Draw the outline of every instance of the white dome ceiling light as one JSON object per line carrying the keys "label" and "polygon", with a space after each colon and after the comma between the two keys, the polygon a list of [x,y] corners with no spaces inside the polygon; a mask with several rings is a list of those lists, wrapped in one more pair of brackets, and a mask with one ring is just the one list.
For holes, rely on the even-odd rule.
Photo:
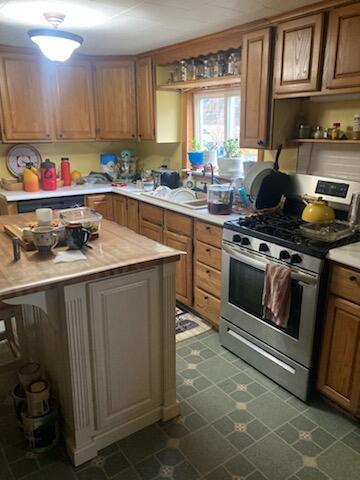
{"label": "white dome ceiling light", "polygon": [[63,31],[57,29],[60,24],[64,21],[65,15],[58,13],[54,13],[44,13],[45,19],[55,28],[51,29],[34,29],[29,31],[28,34],[31,40],[38,45],[43,54],[50,60],[63,62],[69,59],[74,51],[76,49],[82,45],[83,39],[81,36],[71,33]]}

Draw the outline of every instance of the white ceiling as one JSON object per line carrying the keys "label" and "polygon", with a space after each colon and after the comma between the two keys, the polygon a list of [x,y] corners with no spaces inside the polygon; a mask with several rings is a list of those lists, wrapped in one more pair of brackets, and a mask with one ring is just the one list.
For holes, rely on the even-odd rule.
{"label": "white ceiling", "polygon": [[0,44],[20,46],[33,46],[27,35],[27,29],[49,26],[41,15],[45,12],[54,11],[66,14],[65,22],[60,28],[84,36],[84,44],[77,52],[91,54],[134,54],[222,30],[240,24],[288,11],[315,2],[312,0],[140,0],[0,0]]}

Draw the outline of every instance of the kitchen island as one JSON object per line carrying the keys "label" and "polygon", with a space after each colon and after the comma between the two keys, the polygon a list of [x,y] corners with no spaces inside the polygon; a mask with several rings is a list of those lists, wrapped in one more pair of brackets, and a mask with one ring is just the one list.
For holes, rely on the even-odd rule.
{"label": "kitchen island", "polygon": [[150,240],[112,222],[103,221],[99,238],[91,242],[92,249],[85,249],[86,260],[69,263],[53,263],[54,255],[42,256],[36,252],[22,252],[20,261],[14,262],[11,241],[3,231],[3,224],[24,225],[35,218],[32,214],[0,217],[1,262],[0,267],[0,302],[22,306],[22,318],[19,322],[22,343],[21,349],[24,360],[37,361],[43,365],[51,382],[54,396],[59,400],[63,422],[63,430],[68,451],[74,464],[79,465],[96,456],[99,450],[120,439],[161,419],[165,421],[179,414],[175,384],[175,262],[180,258],[180,252]]}

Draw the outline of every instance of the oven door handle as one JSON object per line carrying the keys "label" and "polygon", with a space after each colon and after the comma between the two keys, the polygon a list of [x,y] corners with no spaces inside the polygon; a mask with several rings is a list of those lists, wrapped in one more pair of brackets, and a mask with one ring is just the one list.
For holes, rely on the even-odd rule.
{"label": "oven door handle", "polygon": [[[247,253],[240,252],[236,249],[223,242],[222,247],[225,252],[237,260],[260,270],[265,271],[266,265],[272,263],[276,263],[265,260],[262,261]],[[311,284],[316,284],[318,280],[317,277],[310,275],[291,269],[291,278],[302,283],[307,286]]]}

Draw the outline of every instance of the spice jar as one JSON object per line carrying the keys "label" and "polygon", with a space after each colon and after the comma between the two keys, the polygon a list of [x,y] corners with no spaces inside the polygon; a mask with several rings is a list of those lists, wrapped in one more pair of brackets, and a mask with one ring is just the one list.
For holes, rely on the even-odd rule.
{"label": "spice jar", "polygon": [[320,126],[316,126],[314,130],[314,134],[313,135],[314,139],[321,139],[323,138],[323,134],[322,127]]}
{"label": "spice jar", "polygon": [[354,115],[353,120],[353,132],[352,136],[354,140],[360,140],[360,113],[358,113]]}
{"label": "spice jar", "polygon": [[301,125],[299,126],[298,137],[299,139],[303,139],[310,138],[311,134],[311,127],[307,125]]}
{"label": "spice jar", "polygon": [[331,139],[334,140],[338,140],[340,137],[340,123],[335,122],[334,124],[333,122],[333,127],[331,133]]}

